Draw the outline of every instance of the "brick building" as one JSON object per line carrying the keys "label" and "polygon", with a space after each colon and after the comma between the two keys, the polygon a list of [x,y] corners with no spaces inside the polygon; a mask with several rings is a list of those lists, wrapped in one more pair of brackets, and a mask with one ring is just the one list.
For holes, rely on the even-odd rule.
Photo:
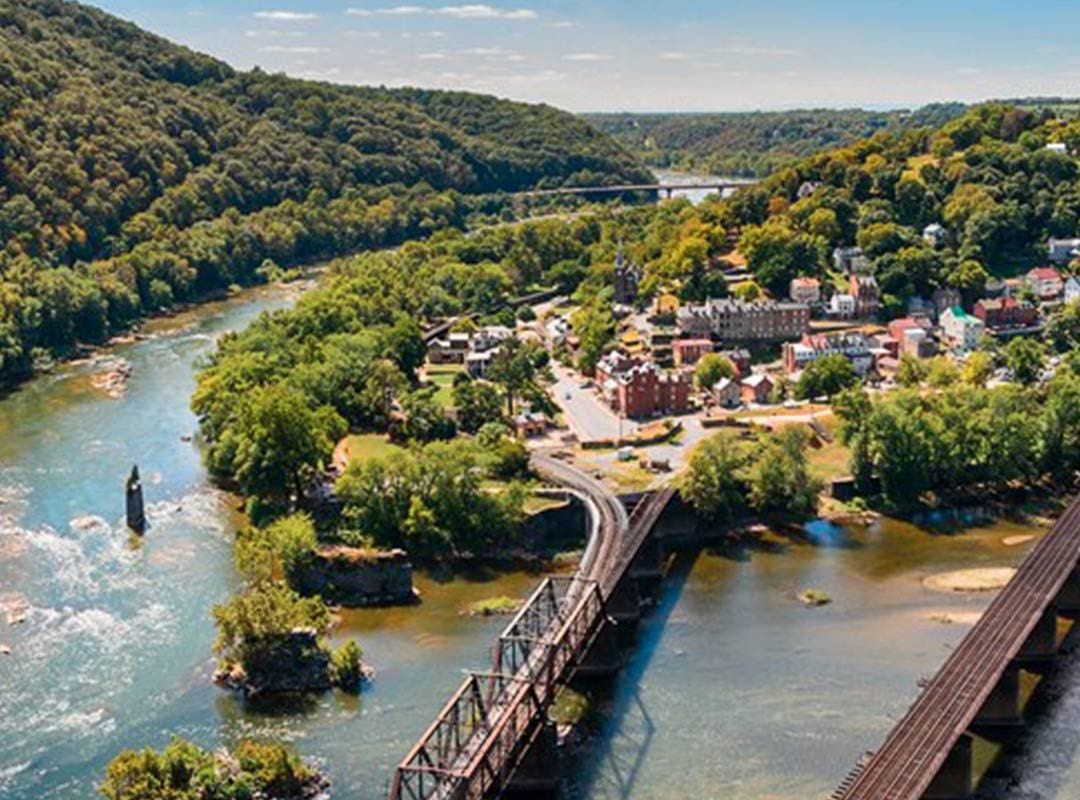
{"label": "brick building", "polygon": [[743,342],[764,341],[777,341],[800,337],[807,328],[810,320],[810,307],[804,304],[772,301],[750,302],[729,298],[710,298],[702,304],[683,307],[678,314],[678,327],[685,336],[696,338],[709,337],[723,341]]}
{"label": "brick building", "polygon": [[613,409],[631,419],[642,419],[661,415],[684,413],[689,410],[692,385],[692,377],[689,372],[664,370],[651,361],[637,363],[627,369],[609,375],[602,384],[604,394]]}
{"label": "brick building", "polygon": [[981,320],[990,331],[998,331],[1013,328],[1025,328],[1037,325],[1039,321],[1039,311],[1034,305],[1022,303],[1011,297],[1003,297],[996,299],[984,299],[977,302],[974,308],[974,316]]}

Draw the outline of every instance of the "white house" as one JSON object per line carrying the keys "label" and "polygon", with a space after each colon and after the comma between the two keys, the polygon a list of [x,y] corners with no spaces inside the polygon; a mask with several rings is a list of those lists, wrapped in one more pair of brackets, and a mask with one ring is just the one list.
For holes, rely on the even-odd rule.
{"label": "white house", "polygon": [[789,292],[790,299],[796,303],[811,305],[818,303],[821,298],[821,289],[819,280],[812,277],[796,277],[791,282]]}
{"label": "white house", "polygon": [[712,390],[714,402],[720,407],[730,409],[737,408],[741,405],[742,399],[740,386],[735,380],[728,378],[723,378],[714,385]]}
{"label": "white house", "polygon": [[1070,276],[1064,285],[1064,299],[1065,303],[1072,303],[1080,298],[1080,281],[1074,276]]}
{"label": "white house", "polygon": [[1046,145],[1045,149],[1058,154],[1067,155],[1068,153],[1068,148],[1065,143],[1057,142],[1051,142]]}
{"label": "white house", "polygon": [[1053,263],[1060,265],[1066,265],[1080,254],[1080,238],[1050,238],[1047,245],[1048,253],[1048,259]]}
{"label": "white house", "polygon": [[856,307],[856,301],[853,295],[846,293],[836,293],[831,297],[829,307],[829,315],[844,319],[849,319],[855,317]]}
{"label": "white house", "polygon": [[924,228],[922,235],[923,241],[935,248],[944,244],[947,237],[947,230],[940,223],[932,223]]}
{"label": "white house", "polygon": [[1064,281],[1058,270],[1052,267],[1040,267],[1030,270],[1026,275],[1027,282],[1041,300],[1050,300],[1058,298],[1064,289]]}
{"label": "white house", "polygon": [[967,351],[973,350],[977,348],[985,332],[985,325],[982,320],[966,312],[959,306],[953,306],[945,311],[940,318],[940,325],[946,338],[959,347]]}

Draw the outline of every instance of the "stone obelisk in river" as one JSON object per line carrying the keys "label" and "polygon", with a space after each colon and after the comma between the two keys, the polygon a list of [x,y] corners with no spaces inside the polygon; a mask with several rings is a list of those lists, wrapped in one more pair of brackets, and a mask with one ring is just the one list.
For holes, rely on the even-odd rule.
{"label": "stone obelisk in river", "polygon": [[126,484],[126,516],[127,526],[136,533],[142,535],[146,529],[146,521],[142,486],[137,465],[133,467]]}

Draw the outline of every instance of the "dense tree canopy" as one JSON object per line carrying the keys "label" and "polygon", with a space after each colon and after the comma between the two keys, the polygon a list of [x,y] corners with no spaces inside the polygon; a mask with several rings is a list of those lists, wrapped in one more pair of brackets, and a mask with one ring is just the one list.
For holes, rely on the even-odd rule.
{"label": "dense tree canopy", "polygon": [[226,287],[264,278],[268,267],[397,243],[461,222],[470,210],[498,210],[499,204],[460,196],[554,185],[635,182],[649,178],[620,147],[581,120],[547,106],[531,106],[474,94],[350,87],[302,81],[258,71],[238,72],[224,63],[173,44],[93,8],[59,0],[0,0],[0,295],[0,382],[26,376],[37,358],[69,352],[77,342],[98,342],[146,313]]}

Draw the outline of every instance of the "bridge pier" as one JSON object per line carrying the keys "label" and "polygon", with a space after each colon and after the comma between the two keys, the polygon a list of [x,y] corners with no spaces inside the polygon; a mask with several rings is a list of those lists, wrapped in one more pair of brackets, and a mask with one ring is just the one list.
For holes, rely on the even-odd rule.
{"label": "bridge pier", "polygon": [[575,677],[608,677],[617,673],[622,665],[622,653],[619,645],[618,626],[613,621],[608,620],[603,622],[592,645],[574,671]]}
{"label": "bridge pier", "polygon": [[967,800],[973,796],[974,789],[973,760],[972,756],[973,740],[970,735],[964,734],[959,737],[933,781],[922,796],[922,800]]}
{"label": "bridge pier", "polygon": [[1010,738],[1024,723],[1021,699],[1020,668],[1010,667],[1004,673],[980,709],[971,726],[972,731],[986,738],[996,741]]}
{"label": "bridge pier", "polygon": [[1080,567],[1075,567],[1066,580],[1054,601],[1059,613],[1063,616],[1073,618],[1080,617]]}
{"label": "bridge pier", "polygon": [[559,749],[557,745],[557,735],[555,725],[549,721],[544,721],[521,762],[512,775],[501,796],[521,800],[528,798],[554,798],[558,796],[560,789]]}
{"label": "bridge pier", "polygon": [[621,626],[625,624],[635,624],[641,619],[641,598],[637,581],[629,579],[624,579],[618,583],[605,605],[608,616]]}
{"label": "bridge pier", "polygon": [[1045,610],[1012,662],[1023,667],[1043,668],[1052,663],[1058,652],[1058,618],[1055,606],[1052,602]]}

